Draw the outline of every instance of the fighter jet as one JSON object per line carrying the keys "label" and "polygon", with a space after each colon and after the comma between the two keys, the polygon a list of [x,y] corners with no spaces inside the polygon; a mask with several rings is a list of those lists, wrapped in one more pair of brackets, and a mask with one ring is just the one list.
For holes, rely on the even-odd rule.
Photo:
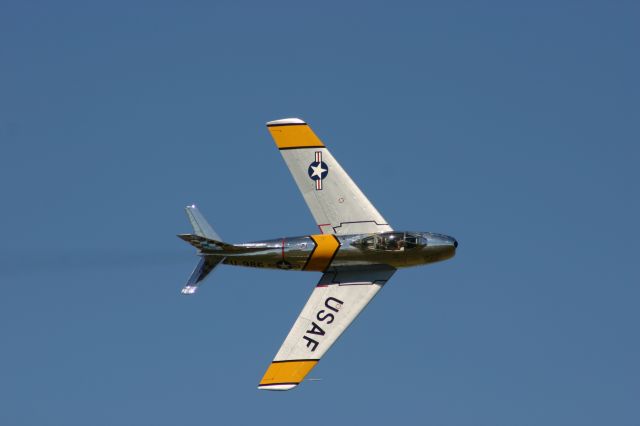
{"label": "fighter jet", "polygon": [[207,276],[220,264],[258,268],[270,268],[294,271],[322,271],[322,276],[259,384],[258,389],[282,391],[289,390],[299,385],[339,337],[399,268],[416,266],[445,260],[454,257],[458,243],[450,236],[428,232],[394,231],[336,160],[306,122],[296,117],[267,122],[267,127],[308,206],[320,230],[317,234],[237,244],[225,243],[206,221],[195,205],[187,206],[186,212],[194,232],[177,236],[196,247],[200,260],[182,291],[183,295],[193,295]]}

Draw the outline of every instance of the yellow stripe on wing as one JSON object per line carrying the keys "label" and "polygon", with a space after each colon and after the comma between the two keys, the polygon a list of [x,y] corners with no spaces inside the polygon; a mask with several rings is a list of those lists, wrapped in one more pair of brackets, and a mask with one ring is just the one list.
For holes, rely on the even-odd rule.
{"label": "yellow stripe on wing", "polygon": [[315,147],[322,148],[324,145],[307,124],[302,122],[303,123],[281,124],[276,124],[268,125],[268,129],[272,136],[276,144],[279,149],[311,148]]}
{"label": "yellow stripe on wing", "polygon": [[292,360],[290,361],[275,361],[271,363],[261,381],[259,386],[280,385],[298,385],[304,378],[315,366],[318,362],[318,360]]}

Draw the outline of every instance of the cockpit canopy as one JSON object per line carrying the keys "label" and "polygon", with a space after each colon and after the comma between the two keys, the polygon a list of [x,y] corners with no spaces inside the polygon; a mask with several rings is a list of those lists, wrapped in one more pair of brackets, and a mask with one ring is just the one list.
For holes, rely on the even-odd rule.
{"label": "cockpit canopy", "polygon": [[428,245],[427,244],[427,240],[420,233],[396,232],[386,232],[388,233],[374,234],[353,242],[352,245],[359,248],[369,250],[398,251],[407,250]]}

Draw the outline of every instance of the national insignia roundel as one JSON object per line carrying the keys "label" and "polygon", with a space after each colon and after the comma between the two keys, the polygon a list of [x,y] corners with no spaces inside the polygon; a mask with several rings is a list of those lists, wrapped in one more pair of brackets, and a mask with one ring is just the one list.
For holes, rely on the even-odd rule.
{"label": "national insignia roundel", "polygon": [[327,177],[328,173],[328,167],[326,163],[322,161],[322,151],[315,151],[315,161],[310,164],[308,170],[308,174],[311,179],[315,181],[316,190],[322,190],[322,181]]}

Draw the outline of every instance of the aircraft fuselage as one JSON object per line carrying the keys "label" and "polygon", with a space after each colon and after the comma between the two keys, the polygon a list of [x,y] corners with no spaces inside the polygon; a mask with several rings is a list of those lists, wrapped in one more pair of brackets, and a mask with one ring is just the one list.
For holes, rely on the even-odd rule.
{"label": "aircraft fuselage", "polygon": [[[227,265],[290,270],[324,271],[331,267],[386,265],[396,268],[416,266],[448,259],[454,256],[458,241],[451,237],[439,234],[422,232],[393,232],[373,234],[339,235],[325,234],[286,238],[239,244],[234,246],[255,250],[249,253],[223,254],[226,258],[223,263]],[[202,254],[220,256],[221,254],[205,252]]]}

